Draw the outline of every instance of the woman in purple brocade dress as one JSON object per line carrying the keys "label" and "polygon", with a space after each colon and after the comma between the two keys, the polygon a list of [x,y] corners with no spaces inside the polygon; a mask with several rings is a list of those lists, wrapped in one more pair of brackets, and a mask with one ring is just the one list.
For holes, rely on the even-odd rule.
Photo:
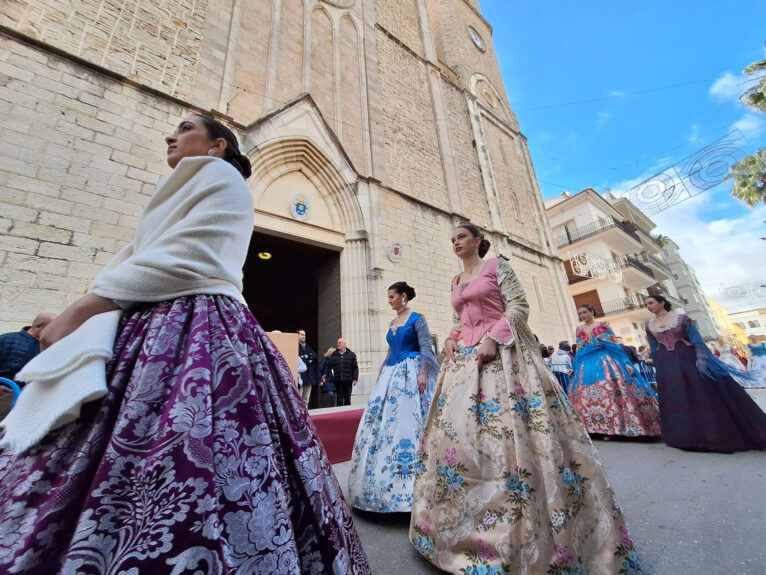
{"label": "woman in purple brocade dress", "polygon": [[766,416],[748,394],[734,379],[735,371],[715,357],[708,348],[691,319],[686,315],[669,313],[672,305],[662,296],[650,296],[645,299],[646,308],[656,316],[646,324],[646,331],[657,375],[660,415],[663,437],[667,444],[681,449],[727,453],[750,450],[766,449]]}
{"label": "woman in purple brocade dress", "polygon": [[[236,299],[252,226],[252,197],[242,179],[250,175],[250,162],[240,154],[234,134],[217,121],[193,114],[168,139],[168,163],[175,171],[160,184],[139,222],[130,262],[139,276],[121,275],[117,265],[106,282],[101,275],[87,295],[63,312],[42,338],[50,346],[99,313],[124,308],[107,373],[107,395],[101,400],[85,404],[77,420],[49,433],[40,443],[18,454],[0,451],[0,573],[152,575],[285,574],[366,574],[370,572],[342,493],[285,362],[245,305]],[[165,230],[160,241],[170,248],[138,262],[140,235],[146,231],[147,214],[182,171],[193,173],[176,194],[182,194],[213,174],[214,185],[196,191],[198,200],[187,202],[177,219],[195,222],[191,231]],[[126,299],[108,294],[141,292],[156,277],[180,278],[183,295],[162,298],[166,290]],[[230,279],[212,272],[223,260],[232,261]],[[193,245],[197,258],[178,261],[176,247],[182,251]],[[159,266],[144,278],[139,268],[155,265]],[[212,204],[225,206],[220,211],[204,211]],[[224,240],[211,231],[220,227]]]}

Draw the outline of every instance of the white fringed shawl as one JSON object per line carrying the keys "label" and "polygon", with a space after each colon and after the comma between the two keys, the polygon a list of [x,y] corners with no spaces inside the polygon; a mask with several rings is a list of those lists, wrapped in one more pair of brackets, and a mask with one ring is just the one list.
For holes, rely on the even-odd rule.
{"label": "white fringed shawl", "polygon": [[[171,174],[162,180],[140,217],[135,238],[106,265],[89,290],[96,295],[122,302],[157,302],[195,294],[216,294],[241,299],[242,270],[253,228],[253,201],[243,178],[229,162],[213,157],[192,157],[182,159]],[[16,376],[18,380],[29,382],[11,412],[0,424],[6,431],[0,446],[20,453],[38,442],[50,431],[78,418],[82,404],[105,396],[107,389],[105,364],[111,359],[121,311],[95,315],[74,332],[37,356]]]}
{"label": "white fringed shawl", "polygon": [[216,294],[241,299],[242,270],[253,228],[253,200],[243,178],[231,164],[215,157],[190,157],[181,160],[171,175],[161,181],[155,193],[147,204],[137,226],[136,237],[107,264],[90,288],[91,293],[113,300],[144,302],[157,302],[194,294]]}

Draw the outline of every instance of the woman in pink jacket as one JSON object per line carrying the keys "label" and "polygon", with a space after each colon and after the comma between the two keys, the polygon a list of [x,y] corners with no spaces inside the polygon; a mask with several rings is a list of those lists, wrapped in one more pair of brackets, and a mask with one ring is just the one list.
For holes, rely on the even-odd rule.
{"label": "woman in pink jacket", "polygon": [[463,272],[452,281],[452,304],[455,310],[455,325],[445,343],[445,360],[425,428],[416,471],[410,537],[417,550],[435,566],[450,573],[497,575],[515,573],[558,575],[566,573],[632,574],[641,568],[623,518],[594,449],[584,429],[550,370],[544,364],[527,321],[529,309],[522,287],[508,260],[503,257],[481,260],[491,246],[477,227],[466,223],[456,228],[451,239],[454,252],[463,262]]}

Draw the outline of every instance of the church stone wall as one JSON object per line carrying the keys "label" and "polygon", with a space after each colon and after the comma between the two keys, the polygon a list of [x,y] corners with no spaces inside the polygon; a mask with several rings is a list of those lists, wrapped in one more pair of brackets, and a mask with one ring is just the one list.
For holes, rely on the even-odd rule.
{"label": "church stone wall", "polygon": [[418,0],[375,0],[376,23],[412,51],[419,56],[424,57],[423,41],[420,26],[417,5]]}
{"label": "church stone wall", "polygon": [[[532,328],[549,343],[566,336],[559,261],[547,255],[534,182],[525,158],[526,148],[509,107],[491,41],[491,30],[478,14],[476,0],[359,0],[330,3],[313,0],[132,0],[6,0],[0,25],[114,73],[105,74],[9,34],[0,37],[0,258],[4,276],[0,288],[0,331],[16,330],[40,310],[60,311],[85,291],[102,266],[132,237],[140,210],[154,190],[158,178],[167,173],[164,138],[192,106],[228,113],[244,134],[244,127],[308,89],[332,134],[361,177],[355,185],[368,229],[354,229],[358,255],[376,249],[365,269],[360,255],[353,266],[355,285],[368,286],[371,349],[360,349],[377,371],[390,312],[385,300],[385,288],[395,281],[407,280],[419,291],[414,307],[427,313],[432,328],[442,342],[451,324],[450,280],[460,269],[449,242],[453,224],[462,214],[489,231],[495,227],[489,213],[486,157],[490,157],[500,200],[501,231],[490,233],[494,253],[510,256],[530,299]],[[469,103],[474,111],[485,104],[508,125],[503,130],[486,119],[470,118]],[[403,259],[395,265],[384,253],[393,241],[404,245]],[[469,24],[483,36],[487,51],[479,52],[468,37]],[[344,330],[351,323],[360,335],[364,323],[344,314]],[[358,189],[375,189],[375,205]],[[477,141],[476,120],[489,142]],[[429,26],[418,19],[424,6]],[[430,60],[434,43],[439,63]],[[512,243],[503,230],[521,239]]]}
{"label": "church stone wall", "polygon": [[207,0],[125,0],[120,2],[100,0],[47,0],[43,2],[28,0],[7,0],[3,5],[0,24],[103,67],[177,97],[190,98],[207,15]]}
{"label": "church stone wall", "polygon": [[[381,204],[379,216],[379,234],[381,249],[386,249],[391,243],[398,242],[403,247],[401,260],[397,263],[382,258],[382,293],[377,295],[376,301],[380,309],[385,310],[384,316],[390,320],[391,314],[385,298],[387,287],[396,281],[406,281],[416,289],[417,297],[413,304],[414,309],[426,313],[431,330],[438,335],[442,343],[451,326],[452,312],[450,301],[450,281],[459,271],[459,261],[451,249],[452,222],[448,214],[432,209],[428,206],[391,191],[381,190]],[[374,339],[379,334],[373,334]]]}
{"label": "church stone wall", "polygon": [[381,104],[380,115],[385,144],[385,156],[388,179],[385,184],[435,206],[448,209],[448,200],[436,130],[436,122],[427,75],[427,69],[424,63],[399,44],[393,41],[383,31],[377,31],[378,72],[382,80],[379,87]]}
{"label": "church stone wall", "polygon": [[544,245],[538,220],[535,216],[536,209],[532,202],[535,191],[531,187],[526,167],[518,154],[519,136],[514,137],[494,123],[485,118],[482,123],[489,151],[500,204],[500,211],[504,226],[507,231],[523,238],[541,247]]}
{"label": "church stone wall", "polygon": [[30,323],[36,313],[43,310],[58,312],[83,294],[102,266],[132,238],[140,210],[153,192],[158,178],[169,171],[163,161],[166,146],[163,139],[185,113],[182,108],[143,93],[11,39],[0,37],[0,166],[0,267],[3,271],[0,286],[0,332],[13,331]]}
{"label": "church stone wall", "polygon": [[458,188],[462,202],[462,212],[475,224],[486,229],[490,226],[489,209],[486,193],[483,186],[479,162],[476,149],[476,144],[469,117],[469,112],[464,92],[449,82],[442,81],[443,91],[447,113],[449,133],[453,163],[455,167]]}

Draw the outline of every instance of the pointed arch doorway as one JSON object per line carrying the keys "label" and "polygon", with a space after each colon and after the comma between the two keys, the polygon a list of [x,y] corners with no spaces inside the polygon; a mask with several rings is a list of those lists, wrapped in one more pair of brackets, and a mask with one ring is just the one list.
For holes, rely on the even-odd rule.
{"label": "pointed arch doorway", "polygon": [[307,341],[321,356],[328,347],[334,346],[341,331],[341,280],[340,251],[314,245],[296,238],[287,238],[257,231],[252,236],[247,259],[243,271],[243,293],[250,309],[266,331],[292,332],[303,328],[307,334]]}

